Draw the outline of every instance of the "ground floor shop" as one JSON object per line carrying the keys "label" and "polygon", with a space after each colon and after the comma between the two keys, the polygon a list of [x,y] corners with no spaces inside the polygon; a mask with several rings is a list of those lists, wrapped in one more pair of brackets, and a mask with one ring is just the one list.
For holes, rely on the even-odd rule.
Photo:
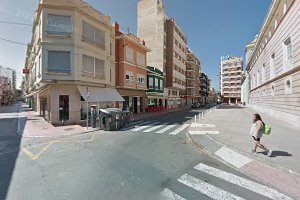
{"label": "ground floor shop", "polygon": [[240,104],[241,102],[241,98],[239,97],[235,98],[229,97],[224,97],[223,100],[224,103],[235,104]]}
{"label": "ground floor shop", "polygon": [[44,117],[49,123],[56,125],[78,124],[82,124],[86,121],[87,117],[90,117],[92,108],[98,111],[100,108],[115,107],[118,102],[124,100],[115,89],[109,88],[103,88],[90,86],[74,85],[67,85],[53,84],[45,87],[26,96],[26,100],[29,105],[34,111],[38,112],[40,116]]}
{"label": "ground floor shop", "polygon": [[168,103],[167,98],[163,96],[163,93],[148,93],[146,96],[146,103],[147,107],[146,111],[153,111],[151,110],[157,111],[164,110],[168,107]]}
{"label": "ground floor shop", "polygon": [[136,114],[142,112],[144,112],[145,104],[145,91],[143,90],[124,89],[117,89],[120,95],[123,97],[124,101],[122,102],[117,103],[117,107],[124,110],[128,110]]}

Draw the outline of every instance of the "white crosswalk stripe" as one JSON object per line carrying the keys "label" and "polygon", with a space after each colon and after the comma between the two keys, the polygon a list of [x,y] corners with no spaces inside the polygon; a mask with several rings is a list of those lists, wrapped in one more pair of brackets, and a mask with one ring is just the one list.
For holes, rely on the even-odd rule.
{"label": "white crosswalk stripe", "polygon": [[169,125],[164,128],[156,132],[157,133],[163,133],[177,126],[175,125]]}
{"label": "white crosswalk stripe", "polygon": [[164,126],[165,125],[158,125],[153,127],[152,127],[143,131],[144,132],[151,132]]}
{"label": "white crosswalk stripe", "polygon": [[203,194],[204,194],[209,197],[216,200],[244,200],[244,198],[240,197],[215,186],[205,182],[201,180],[187,174],[185,174],[179,178],[178,181],[186,185]]}
{"label": "white crosswalk stripe", "polygon": [[273,189],[255,182],[246,179],[227,172],[208,166],[204,164],[201,163],[194,167],[194,168],[201,171],[213,176],[217,177],[231,183],[247,189],[254,192],[262,195],[275,200],[291,200],[291,198],[285,195],[280,193],[277,191]]}
{"label": "white crosswalk stripe", "polygon": [[148,124],[153,123],[153,121],[137,121],[139,122],[134,122],[129,125],[128,127],[123,127],[125,128],[120,129],[120,131],[127,131],[133,129],[137,127],[139,127],[143,125],[147,125]]}
{"label": "white crosswalk stripe", "polygon": [[170,133],[172,135],[176,135],[185,129],[190,125],[188,124],[183,124],[183,125]]}
{"label": "white crosswalk stripe", "polygon": [[186,199],[178,195],[167,188],[166,189],[165,188],[161,194],[163,200],[186,200]]}
{"label": "white crosswalk stripe", "polygon": [[161,122],[153,122],[155,123],[151,123],[149,124],[144,126],[140,126],[136,128],[130,130],[135,132],[140,131],[149,127],[160,123]]}

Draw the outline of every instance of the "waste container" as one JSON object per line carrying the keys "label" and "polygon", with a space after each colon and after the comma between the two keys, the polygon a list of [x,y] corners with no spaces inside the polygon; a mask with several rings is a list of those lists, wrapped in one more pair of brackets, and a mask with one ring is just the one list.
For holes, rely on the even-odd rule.
{"label": "waste container", "polygon": [[130,112],[128,111],[122,111],[122,122],[123,126],[128,126],[130,122]]}
{"label": "waste container", "polygon": [[111,131],[120,129],[123,126],[122,121],[122,112],[120,109],[114,108],[109,108],[105,109],[100,109],[99,111],[100,129],[102,130]]}

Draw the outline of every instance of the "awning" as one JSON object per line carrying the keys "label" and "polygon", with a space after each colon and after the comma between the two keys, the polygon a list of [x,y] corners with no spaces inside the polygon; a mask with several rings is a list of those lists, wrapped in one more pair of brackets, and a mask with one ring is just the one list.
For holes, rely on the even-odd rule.
{"label": "awning", "polygon": [[116,89],[108,88],[101,88],[85,86],[77,86],[78,89],[81,95],[85,100],[85,101],[92,102],[111,102],[118,101],[116,102],[125,101],[122,96],[118,93]]}

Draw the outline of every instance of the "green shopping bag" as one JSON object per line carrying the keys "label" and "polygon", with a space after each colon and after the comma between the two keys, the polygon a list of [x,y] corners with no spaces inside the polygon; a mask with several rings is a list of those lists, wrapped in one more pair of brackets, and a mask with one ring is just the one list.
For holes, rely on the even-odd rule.
{"label": "green shopping bag", "polygon": [[266,124],[265,124],[263,129],[263,133],[266,135],[269,135],[271,132],[271,126],[270,126]]}

